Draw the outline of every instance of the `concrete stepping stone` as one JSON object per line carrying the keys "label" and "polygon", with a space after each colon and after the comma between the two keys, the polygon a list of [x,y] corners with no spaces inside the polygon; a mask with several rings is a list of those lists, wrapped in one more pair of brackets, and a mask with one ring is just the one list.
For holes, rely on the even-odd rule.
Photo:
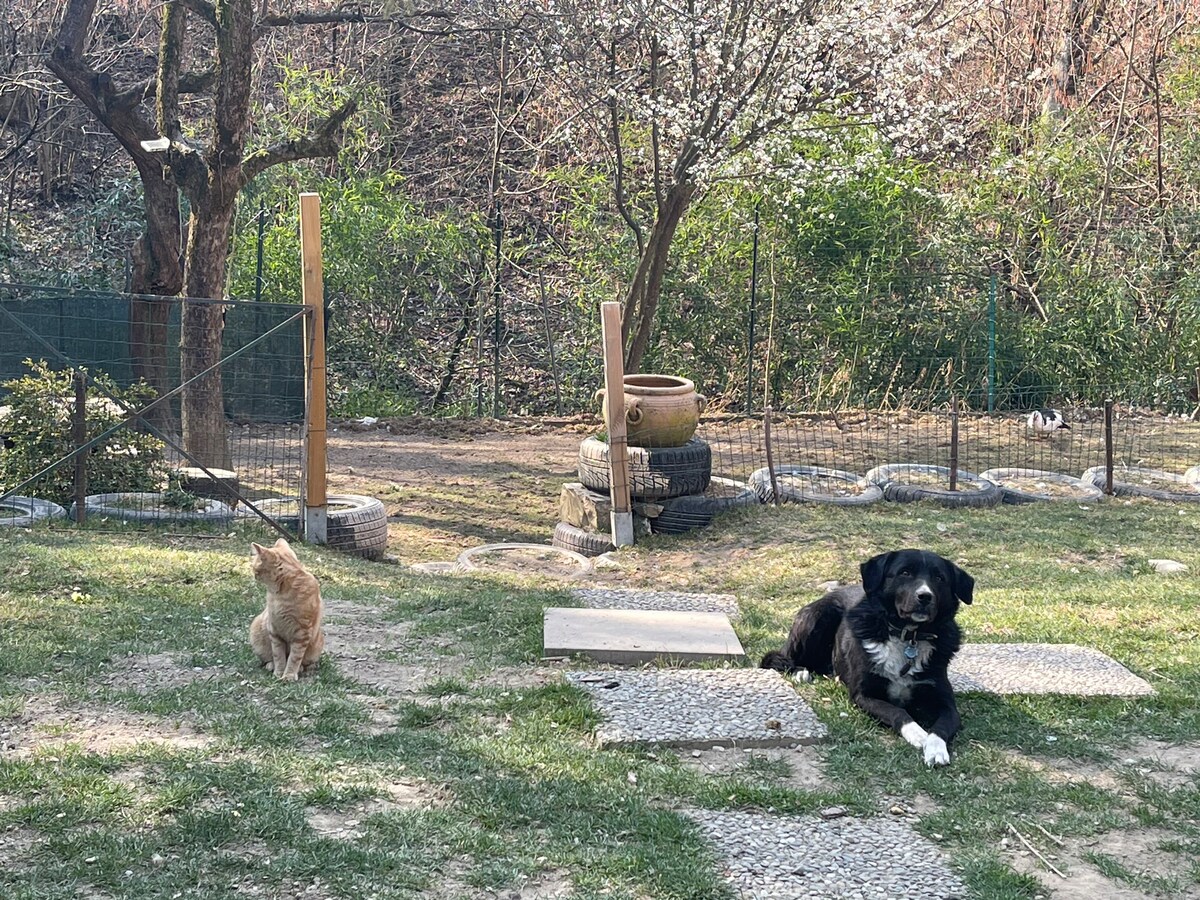
{"label": "concrete stepping stone", "polygon": [[778,671],[742,668],[697,670],[667,669],[630,671],[566,672],[567,680],[588,692],[603,720],[595,733],[600,746],[642,746],[652,744],[688,749],[789,747],[817,742],[827,737],[827,728]]}
{"label": "concrete stepping stone", "polygon": [[732,661],[744,658],[744,650],[726,615],[722,613],[551,607],[544,611],[544,652],[547,657],[582,655],[600,662],[624,665],[663,659],[685,662]]}
{"label": "concrete stepping stone", "polygon": [[879,818],[864,819],[842,818],[828,821],[806,816],[784,816],[734,811],[688,810],[685,814],[697,823],[724,863],[724,875],[737,897],[747,900],[833,900],[838,897],[859,900],[943,900],[966,897],[966,886],[952,871],[937,847],[899,820]]}
{"label": "concrete stepping stone", "polygon": [[948,673],[956,691],[1004,694],[1052,694],[1086,696],[1133,696],[1152,695],[1157,692],[1150,684],[1113,659],[1095,649],[1072,644],[1012,643],[1008,644],[965,644],[954,659]]}
{"label": "concrete stepping stone", "polygon": [[575,590],[571,592],[588,608],[657,610],[688,612],[712,612],[723,613],[733,620],[739,618],[740,612],[736,596],[728,594],[698,593],[625,588],[589,588]]}

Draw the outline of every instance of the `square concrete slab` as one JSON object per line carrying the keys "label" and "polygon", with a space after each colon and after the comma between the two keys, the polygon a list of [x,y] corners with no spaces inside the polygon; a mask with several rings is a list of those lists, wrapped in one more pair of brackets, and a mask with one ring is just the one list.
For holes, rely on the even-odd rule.
{"label": "square concrete slab", "polygon": [[1073,644],[1012,643],[1008,644],[965,644],[951,663],[949,676],[956,691],[1004,694],[1054,694],[1088,696],[1142,696],[1156,693],[1153,686],[1098,650]]}
{"label": "square concrete slab", "polygon": [[623,588],[590,588],[575,590],[571,592],[588,608],[642,609],[672,611],[711,612],[725,613],[731,620],[736,620],[740,614],[736,596],[728,594],[696,593]]}
{"label": "square concrete slab", "polygon": [[788,747],[820,741],[827,736],[827,728],[780,674],[772,670],[740,668],[699,670],[670,669],[566,673],[567,680],[589,692],[604,722],[597,728],[596,739],[601,746],[639,746],[655,744],[686,749]]}
{"label": "square concrete slab", "polygon": [[546,656],[584,655],[597,661],[623,665],[663,659],[686,662],[739,660],[744,657],[744,651],[726,616],[722,613],[608,609],[547,608],[544,615],[544,651]]}
{"label": "square concrete slab", "polygon": [[723,874],[737,897],[752,900],[827,900],[838,897],[859,900],[947,900],[966,896],[966,887],[952,871],[936,846],[898,820],[878,818],[864,819],[844,818],[827,821],[813,817],[783,816],[732,811],[690,810],[685,814],[697,824],[723,861]]}

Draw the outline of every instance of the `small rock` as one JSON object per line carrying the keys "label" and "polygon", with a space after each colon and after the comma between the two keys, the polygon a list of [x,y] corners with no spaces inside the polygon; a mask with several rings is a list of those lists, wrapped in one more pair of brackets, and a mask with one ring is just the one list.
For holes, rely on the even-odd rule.
{"label": "small rock", "polygon": [[1148,563],[1152,570],[1160,574],[1174,574],[1188,571],[1188,566],[1180,562],[1169,559],[1149,559]]}
{"label": "small rock", "polygon": [[898,804],[891,807],[890,806],[889,813],[893,815],[902,816],[907,815],[909,811],[903,806]]}
{"label": "small rock", "polygon": [[840,818],[847,815],[847,810],[839,806],[834,806],[821,809],[818,814],[823,819],[828,820]]}
{"label": "small rock", "polygon": [[772,718],[767,720],[765,724],[766,728],[770,730],[780,730],[782,727],[782,723],[777,719]]}
{"label": "small rock", "polygon": [[835,590],[841,586],[839,581],[835,580],[829,580],[816,585],[817,589],[826,592]]}
{"label": "small rock", "polygon": [[626,567],[609,552],[600,555],[592,559],[594,569],[602,571],[607,570],[617,571],[624,570]]}

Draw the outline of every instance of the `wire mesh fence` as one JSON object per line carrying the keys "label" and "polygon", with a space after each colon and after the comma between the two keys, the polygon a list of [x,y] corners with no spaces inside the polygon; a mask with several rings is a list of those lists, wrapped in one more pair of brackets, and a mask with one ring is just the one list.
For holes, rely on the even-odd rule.
{"label": "wire mesh fence", "polygon": [[[57,525],[81,519],[97,526],[127,529],[164,524],[176,529],[247,527],[252,530],[295,535],[303,476],[304,368],[303,306],[229,301],[221,304],[220,346],[216,363],[205,370],[206,388],[219,390],[218,417],[188,432],[182,426],[184,390],[198,378],[184,379],[180,356],[195,349],[181,325],[183,309],[213,301],[5,285],[0,288],[0,523]],[[194,447],[198,437],[205,445],[207,463],[198,459]]]}
{"label": "wire mesh fence", "polygon": [[[853,507],[883,501],[931,500],[946,506],[969,507],[1061,500],[1091,503],[1108,494],[1188,503],[1200,502],[1200,424],[1185,416],[1155,414],[1114,401],[1106,407],[1074,407],[1059,411],[1036,409],[990,414],[950,410],[862,410],[820,415],[709,416],[700,420],[693,436],[681,441],[668,430],[641,429],[628,436],[629,483],[634,515],[643,532],[678,533],[708,525],[719,514],[733,507],[812,502]],[[578,487],[565,493],[555,542],[570,549],[599,552],[609,549],[607,534],[611,492],[607,436],[604,431],[580,442]]]}

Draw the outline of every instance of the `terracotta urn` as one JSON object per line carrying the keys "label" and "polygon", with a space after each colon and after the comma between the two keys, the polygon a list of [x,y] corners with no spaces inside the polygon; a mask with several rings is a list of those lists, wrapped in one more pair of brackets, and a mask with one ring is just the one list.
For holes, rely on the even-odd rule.
{"label": "terracotta urn", "polygon": [[[680,377],[657,374],[636,374],[624,376],[624,403],[628,445],[650,447],[672,447],[684,445],[693,435],[697,427],[699,417],[707,405],[706,397],[696,392],[693,381]],[[604,414],[607,422],[607,401],[605,389],[597,391],[596,398],[604,401]]]}

